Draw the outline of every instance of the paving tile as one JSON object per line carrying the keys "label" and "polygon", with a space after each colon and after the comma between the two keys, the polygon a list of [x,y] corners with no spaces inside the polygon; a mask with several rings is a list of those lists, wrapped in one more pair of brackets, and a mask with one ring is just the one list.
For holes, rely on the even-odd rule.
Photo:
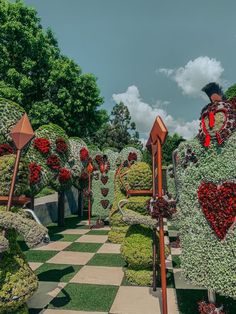
{"label": "paving tile", "polygon": [[120,254],[120,249],[121,245],[120,244],[104,243],[97,252],[98,253],[109,253]]}
{"label": "paving tile", "polygon": [[43,313],[41,314],[109,314],[106,312],[95,312],[81,311],[65,310],[60,310],[48,309],[43,311],[39,314]]}
{"label": "paving tile", "polygon": [[170,254],[166,259],[165,263],[166,261],[166,268],[169,269],[173,269],[172,258]]}
{"label": "paving tile", "polygon": [[52,234],[54,235],[50,235],[50,240],[53,241],[60,241],[73,242],[78,239],[81,235],[75,234]]}
{"label": "paving tile", "polygon": [[105,243],[107,241],[108,237],[107,235],[84,235],[82,236],[77,240],[74,242],[89,243]]}
{"label": "paving tile", "polygon": [[123,267],[113,267],[91,266],[84,266],[70,281],[70,282],[75,283],[86,283],[91,284],[112,285],[120,285],[122,281],[124,274],[122,268]]}
{"label": "paving tile", "polygon": [[175,284],[176,289],[185,289],[200,290],[204,290],[204,287],[202,287],[196,286],[192,284],[186,280],[185,279],[182,273],[182,270],[180,269],[175,268],[174,270],[173,268]]}
{"label": "paving tile", "polygon": [[35,293],[29,300],[27,303],[29,308],[34,308],[38,309],[39,308],[43,308],[60,292],[62,288],[64,288],[66,284],[65,283],[49,282],[39,282],[39,286],[37,291]]}
{"label": "paving tile", "polygon": [[67,229],[63,231],[58,234],[66,234],[77,235],[81,235],[85,234],[89,232],[89,229]]}
{"label": "paving tile", "polygon": [[[155,292],[152,291],[152,288],[146,287],[139,287],[121,286],[118,291],[117,295],[113,304],[110,311],[111,314],[145,314],[143,313],[152,314],[161,314],[161,289],[159,289]],[[178,314],[178,310],[176,302],[176,298],[174,289],[167,289],[168,303],[168,312],[172,314]]]}
{"label": "paving tile", "polygon": [[29,264],[30,268],[34,271],[40,267],[42,264],[43,266],[43,263],[35,262],[29,262]]}
{"label": "paving tile", "polygon": [[171,246],[171,254],[174,255],[181,255],[181,248],[172,248]]}
{"label": "paving tile", "polygon": [[50,242],[49,244],[42,246],[38,248],[32,249],[34,250],[38,250],[42,251],[40,250],[47,251],[60,251],[64,249],[69,246],[72,242],[60,241],[56,241],[54,242]]}
{"label": "paving tile", "polygon": [[52,258],[46,262],[49,262],[47,263],[60,264],[79,265],[85,265],[94,255],[94,253],[76,252],[65,251],[61,251]]}
{"label": "paving tile", "polygon": [[169,237],[168,236],[164,236],[164,242],[167,246],[170,242]]}

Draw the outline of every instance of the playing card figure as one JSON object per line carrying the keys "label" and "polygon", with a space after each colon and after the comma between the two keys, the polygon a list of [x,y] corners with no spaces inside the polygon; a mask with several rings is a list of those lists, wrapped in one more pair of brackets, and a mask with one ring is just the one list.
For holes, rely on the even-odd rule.
{"label": "playing card figure", "polygon": [[236,214],[236,97],[226,101],[219,86],[213,82],[202,88],[212,101],[202,109],[200,120],[200,129],[197,137],[191,140],[182,142],[174,154],[174,174],[178,205],[178,213],[175,220],[179,228],[182,251],[181,264],[185,278],[193,284],[226,296],[236,298],[236,230],[235,226]]}

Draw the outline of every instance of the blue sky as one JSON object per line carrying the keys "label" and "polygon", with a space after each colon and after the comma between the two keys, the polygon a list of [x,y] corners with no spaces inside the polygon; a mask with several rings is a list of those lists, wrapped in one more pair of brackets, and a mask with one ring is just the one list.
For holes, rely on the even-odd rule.
{"label": "blue sky", "polygon": [[93,72],[98,79],[98,84],[105,99],[104,107],[110,111],[116,101],[123,101],[129,108],[133,118],[142,137],[146,138],[154,119],[157,114],[161,114],[171,132],[178,132],[187,138],[191,137],[197,130],[199,114],[201,109],[207,102],[200,91],[205,83],[215,80],[222,84],[226,88],[236,82],[235,70],[236,34],[236,0],[200,0],[196,1],[184,0],[74,0],[25,0],[25,3],[36,8],[41,19],[43,27],[50,27],[54,32],[58,40],[60,48],[64,54],[74,59],[82,68],[84,72]]}

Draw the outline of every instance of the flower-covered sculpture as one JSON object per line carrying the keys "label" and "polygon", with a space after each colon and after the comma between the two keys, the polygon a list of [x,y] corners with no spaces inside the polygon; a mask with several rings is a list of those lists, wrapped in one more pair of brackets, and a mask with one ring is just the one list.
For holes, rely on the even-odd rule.
{"label": "flower-covered sculpture", "polygon": [[[176,219],[176,223],[179,228],[182,251],[181,260],[181,266],[185,276],[191,283],[226,296],[236,298],[236,279],[235,275],[236,263],[236,230],[235,226],[236,216],[236,105],[236,99],[225,100],[218,85],[211,82],[204,89],[210,98],[211,103],[203,108],[200,120],[200,130],[197,138],[181,143],[174,155],[175,181],[177,190],[178,212]],[[169,177],[169,184],[172,188],[168,190],[173,194],[173,178]],[[186,158],[186,152],[195,158]]]}

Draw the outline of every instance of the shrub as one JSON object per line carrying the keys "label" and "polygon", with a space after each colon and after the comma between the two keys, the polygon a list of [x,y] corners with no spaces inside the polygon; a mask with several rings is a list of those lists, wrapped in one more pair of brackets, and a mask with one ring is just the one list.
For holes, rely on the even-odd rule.
{"label": "shrub", "polygon": [[138,162],[131,166],[130,170],[127,175],[128,187],[129,189],[134,190],[147,190],[152,188],[152,174],[150,166],[146,163],[142,162]]}

